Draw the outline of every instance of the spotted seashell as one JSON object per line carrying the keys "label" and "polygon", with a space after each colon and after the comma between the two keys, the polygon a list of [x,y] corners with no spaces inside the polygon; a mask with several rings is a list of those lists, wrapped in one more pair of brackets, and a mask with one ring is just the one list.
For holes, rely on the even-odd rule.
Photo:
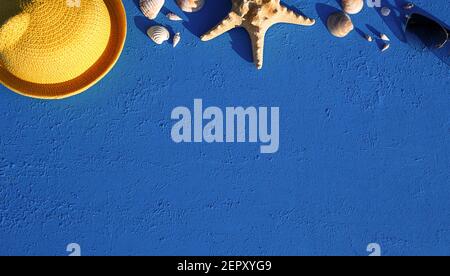
{"label": "spotted seashell", "polygon": [[155,19],[161,10],[165,2],[165,0],[140,0],[140,8],[144,15],[148,18],[152,20]]}
{"label": "spotted seashell", "polygon": [[381,50],[381,52],[385,52],[386,51],[390,48],[390,44],[384,44]]}
{"label": "spotted seashell", "polygon": [[360,12],[363,9],[364,5],[364,1],[362,0],[342,0],[342,7],[345,12],[349,14],[356,14]]}
{"label": "spotted seashell", "polygon": [[181,17],[174,13],[171,12],[166,15],[166,16],[169,20],[174,21],[183,21],[183,19]]}
{"label": "spotted seashell", "polygon": [[331,34],[337,37],[341,38],[347,36],[354,28],[354,26],[349,16],[346,14],[342,12],[337,12],[330,15],[327,21],[327,26]]}
{"label": "spotted seashell", "polygon": [[147,32],[148,36],[157,44],[160,45],[166,41],[169,40],[170,36],[170,34],[168,30],[165,27],[161,26],[152,26],[154,27],[150,27]]}
{"label": "spotted seashell", "polygon": [[179,32],[175,34],[173,40],[173,46],[174,48],[178,45],[181,40],[181,35]]}
{"label": "spotted seashell", "polygon": [[196,12],[198,11],[204,6],[205,0],[177,0],[177,3],[178,5],[183,11],[188,12]]}

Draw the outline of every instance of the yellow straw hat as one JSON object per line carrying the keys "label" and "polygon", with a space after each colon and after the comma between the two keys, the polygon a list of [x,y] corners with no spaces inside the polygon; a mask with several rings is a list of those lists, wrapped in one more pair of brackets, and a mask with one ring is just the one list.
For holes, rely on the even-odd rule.
{"label": "yellow straw hat", "polygon": [[121,0],[0,0],[0,82],[7,87],[20,94],[36,98],[49,99],[59,99],[68,97],[82,92],[95,84],[110,71],[118,59],[123,49],[126,35],[126,17],[124,8]]}

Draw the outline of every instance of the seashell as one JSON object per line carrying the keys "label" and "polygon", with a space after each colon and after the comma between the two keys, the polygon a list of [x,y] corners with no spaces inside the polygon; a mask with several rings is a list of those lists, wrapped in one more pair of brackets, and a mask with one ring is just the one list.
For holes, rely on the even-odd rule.
{"label": "seashell", "polygon": [[342,0],[341,4],[344,11],[349,14],[356,14],[360,12],[363,9],[364,5],[364,1],[362,0]]}
{"label": "seashell", "polygon": [[389,37],[385,34],[380,34],[380,39],[382,39],[384,41],[390,41]]}
{"label": "seashell", "polygon": [[405,4],[403,8],[406,10],[409,10],[414,8],[416,6],[414,4],[410,2],[410,3]]}
{"label": "seashell", "polygon": [[349,16],[346,14],[342,12],[337,12],[330,15],[327,21],[327,25],[330,32],[333,35],[340,38],[347,36],[354,28],[354,26]]}
{"label": "seashell", "polygon": [[384,45],[381,50],[383,52],[387,51],[390,47],[390,44],[384,44]]}
{"label": "seashell", "polygon": [[381,14],[386,17],[390,15],[391,14],[391,10],[387,7],[382,7],[381,10]]}
{"label": "seashell", "polygon": [[173,38],[173,48],[174,48],[178,45],[181,40],[181,35],[179,32],[175,34]]}
{"label": "seashell", "polygon": [[373,42],[373,40],[372,36],[371,36],[367,34],[366,33],[365,37],[368,42]]}
{"label": "seashell", "polygon": [[183,19],[181,17],[174,13],[171,12],[166,15],[166,16],[169,20],[174,21],[183,21]]}
{"label": "seashell", "polygon": [[140,0],[140,8],[143,14],[148,18],[152,20],[155,19],[161,10],[165,2],[165,0]]}
{"label": "seashell", "polygon": [[169,40],[170,36],[170,34],[168,30],[165,27],[161,26],[152,26],[154,27],[150,27],[147,32],[148,36],[157,44],[160,45],[166,41]]}
{"label": "seashell", "polygon": [[198,11],[204,6],[205,0],[177,0],[177,3],[180,8],[185,12],[196,12]]}

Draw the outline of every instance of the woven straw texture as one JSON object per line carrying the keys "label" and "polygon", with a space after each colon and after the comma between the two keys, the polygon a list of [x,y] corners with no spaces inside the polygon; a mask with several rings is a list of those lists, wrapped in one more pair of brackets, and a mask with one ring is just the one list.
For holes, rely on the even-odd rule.
{"label": "woven straw texture", "polygon": [[0,79],[9,87],[17,92],[40,98],[60,98],[81,92],[100,79],[110,69],[122,50],[126,29],[125,17],[122,4],[116,0],[0,0],[0,68]]}

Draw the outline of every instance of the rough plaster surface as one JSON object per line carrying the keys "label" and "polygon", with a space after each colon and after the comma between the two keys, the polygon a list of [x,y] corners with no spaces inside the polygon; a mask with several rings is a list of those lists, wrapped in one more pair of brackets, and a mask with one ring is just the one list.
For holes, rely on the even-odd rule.
{"label": "rough plaster surface", "polygon": [[[251,49],[246,31],[235,30],[211,42],[203,43],[196,37],[222,19],[231,6],[228,0],[209,1],[202,12],[186,16],[188,23],[171,23],[161,16],[156,21],[182,33],[182,43],[174,50],[171,45],[155,46],[142,32],[153,23],[143,18],[136,7],[136,1],[125,0],[129,23],[128,39],[123,55],[114,70],[99,84],[84,94],[63,101],[41,101],[25,98],[0,87],[0,254],[66,255],[66,245],[73,242],[80,243],[84,255],[109,254],[180,254],[185,255],[222,254],[333,254],[366,255],[367,243],[379,242],[385,255],[420,254],[450,254],[450,89],[449,66],[431,53],[417,53],[402,42],[394,20],[381,18],[373,9],[367,9],[352,18],[362,31],[368,32],[368,24],[392,37],[392,49],[381,55],[376,43],[367,43],[356,31],[345,39],[338,40],[327,33],[323,18],[337,5],[336,1],[284,1],[319,21],[313,28],[279,25],[270,30],[266,39],[265,68],[258,72],[250,61]],[[273,155],[261,155],[257,144],[174,144],[170,138],[172,108],[182,105],[192,106],[194,98],[202,98],[205,106],[279,106],[281,111],[280,151]],[[447,1],[431,1],[419,0],[416,4],[450,24]],[[166,1],[169,9],[179,12],[173,1]]]}

